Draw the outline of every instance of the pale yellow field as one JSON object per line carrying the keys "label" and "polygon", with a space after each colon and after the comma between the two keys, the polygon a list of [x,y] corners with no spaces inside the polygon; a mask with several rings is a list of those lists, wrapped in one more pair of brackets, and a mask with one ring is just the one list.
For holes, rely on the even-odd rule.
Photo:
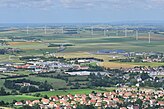
{"label": "pale yellow field", "polygon": [[55,54],[60,57],[61,56],[65,58],[79,58],[92,57],[100,59],[102,59],[107,62],[108,62],[109,59],[113,59],[108,56],[110,55],[103,55],[91,54],[87,52],[78,52],[74,53],[76,52],[73,52],[69,53],[61,53]]}
{"label": "pale yellow field", "polygon": [[[159,41],[163,41],[164,39],[164,37],[159,36],[155,35],[157,36],[152,35],[151,38],[151,40]],[[142,40],[143,39],[144,40],[148,40],[150,38],[147,36],[139,36],[139,39]]]}
{"label": "pale yellow field", "polygon": [[99,63],[99,65],[104,67],[107,68],[122,68],[120,67],[125,68],[131,68],[135,67],[135,65],[123,63],[109,62],[101,62],[103,63]]}
{"label": "pale yellow field", "polygon": [[12,46],[25,45],[37,44],[39,42],[8,42],[8,44]]}
{"label": "pale yellow field", "polygon": [[0,105],[0,109],[13,109],[15,108],[5,107],[1,107]]}

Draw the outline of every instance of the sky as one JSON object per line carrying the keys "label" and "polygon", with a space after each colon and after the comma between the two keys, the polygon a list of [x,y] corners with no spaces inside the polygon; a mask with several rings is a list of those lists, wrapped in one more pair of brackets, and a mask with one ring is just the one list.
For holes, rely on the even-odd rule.
{"label": "sky", "polygon": [[106,23],[113,22],[142,21],[164,21],[164,0],[0,0],[0,23]]}

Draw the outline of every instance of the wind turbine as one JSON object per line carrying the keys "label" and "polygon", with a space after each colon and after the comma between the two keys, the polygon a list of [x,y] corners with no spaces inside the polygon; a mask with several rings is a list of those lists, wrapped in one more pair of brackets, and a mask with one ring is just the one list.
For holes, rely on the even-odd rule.
{"label": "wind turbine", "polygon": [[116,32],[116,36],[119,36],[119,29],[117,27]]}
{"label": "wind turbine", "polygon": [[64,34],[64,27],[61,27],[62,34]]}
{"label": "wind turbine", "polygon": [[94,33],[93,26],[91,28],[91,35],[93,36]]}
{"label": "wind turbine", "polygon": [[138,30],[136,30],[136,39],[137,41],[139,37],[138,33]]}
{"label": "wind turbine", "polygon": [[127,28],[125,28],[125,37],[127,37]]}
{"label": "wind turbine", "polygon": [[44,28],[44,33],[47,34],[47,29],[46,24]]}
{"label": "wind turbine", "polygon": [[106,28],[104,28],[104,38],[106,35]]}
{"label": "wind turbine", "polygon": [[80,34],[80,27],[77,27],[77,34]]}
{"label": "wind turbine", "polygon": [[27,25],[26,30],[26,34],[29,34],[29,27]]}
{"label": "wind turbine", "polygon": [[149,43],[151,43],[151,32],[152,31],[148,32],[149,39]]}

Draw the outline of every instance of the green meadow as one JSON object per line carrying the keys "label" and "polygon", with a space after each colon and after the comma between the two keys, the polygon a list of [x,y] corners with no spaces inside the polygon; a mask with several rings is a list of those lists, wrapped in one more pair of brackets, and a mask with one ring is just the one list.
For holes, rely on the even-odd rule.
{"label": "green meadow", "polygon": [[[100,93],[106,92],[101,90],[95,89],[76,89],[74,90],[66,90],[62,91],[64,90],[52,91],[38,92],[39,93],[44,96],[45,95],[47,95],[49,97],[57,95],[62,95],[73,94],[71,95],[80,94],[89,94],[93,92],[93,91],[96,92],[102,92]],[[9,102],[9,103],[13,101],[14,100],[20,101],[23,100],[36,100],[42,98],[40,97],[34,97],[33,95],[37,94],[35,93],[32,93],[25,95],[26,94],[22,95],[14,95],[2,96],[1,95],[0,100],[6,101],[4,102]]]}
{"label": "green meadow", "polygon": [[10,103],[14,100],[18,101],[25,100],[36,100],[40,98],[41,97],[37,97],[25,95],[9,95],[7,96],[0,96],[0,101],[3,100],[5,102],[9,102]]}

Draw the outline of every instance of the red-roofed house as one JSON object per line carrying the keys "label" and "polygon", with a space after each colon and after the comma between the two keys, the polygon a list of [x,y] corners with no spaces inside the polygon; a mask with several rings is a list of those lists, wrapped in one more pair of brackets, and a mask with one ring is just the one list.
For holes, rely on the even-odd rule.
{"label": "red-roofed house", "polygon": [[16,102],[15,105],[18,106],[22,106],[24,104],[21,102]]}

